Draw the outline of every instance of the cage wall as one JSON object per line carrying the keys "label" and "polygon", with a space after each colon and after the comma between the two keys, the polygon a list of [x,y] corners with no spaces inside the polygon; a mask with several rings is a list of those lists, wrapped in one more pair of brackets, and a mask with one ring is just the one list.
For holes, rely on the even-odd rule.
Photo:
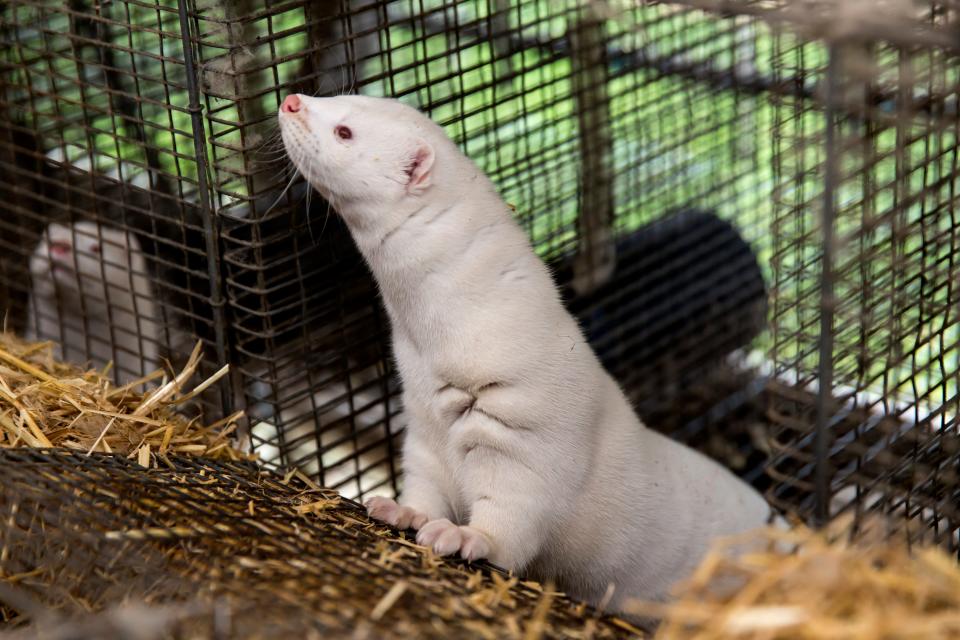
{"label": "cage wall", "polygon": [[[1,188],[3,199],[0,301],[9,327],[37,338],[56,340],[66,358],[101,368],[113,360],[113,375],[119,384],[134,381],[165,364],[182,362],[199,338],[205,342],[210,366],[227,359],[225,323],[218,300],[216,252],[210,252],[213,218],[204,215],[205,165],[193,142],[199,135],[186,99],[191,75],[184,59],[177,12],[133,4],[103,7],[76,2],[56,6],[49,3],[4,3],[1,25],[4,64],[0,86],[4,111]],[[208,398],[207,410],[219,411],[226,394]]]}
{"label": "cage wall", "polygon": [[795,396],[777,405],[781,440],[786,446],[772,469],[784,480],[778,494],[825,519],[841,511],[879,510],[912,520],[911,537],[932,537],[957,549],[958,515],[958,398],[957,250],[958,124],[957,100],[960,89],[956,3],[909,4],[907,16],[897,15],[888,40],[870,31],[839,37],[819,48],[817,62],[809,65],[815,88],[812,101],[789,100],[774,130],[779,146],[774,230],[777,286],[772,336],[777,377],[814,395],[813,403]]}
{"label": "cage wall", "polygon": [[[554,274],[593,346],[648,423],[720,459],[784,506],[810,514],[871,507],[916,515],[948,542],[957,530],[956,348],[957,3],[908,3],[908,12],[864,12],[865,6],[823,1],[803,4],[699,1],[656,3],[521,0],[419,1],[86,3],[75,0],[64,6],[25,1],[4,5],[3,107],[10,123],[1,142],[4,244],[0,289],[15,329],[26,326],[29,256],[45,223],[89,215],[136,233],[156,310],[135,310],[160,355],[180,353],[198,337],[206,341],[209,365],[230,361],[234,379],[209,397],[205,409],[247,408],[251,442],[270,465],[295,465],[350,496],[400,489],[396,455],[404,423],[389,355],[389,330],[369,276],[338,216],[291,172],[277,138],[275,111],[286,93],[332,95],[349,92],[396,97],[431,114],[494,181]],[[829,462],[816,464],[818,433]]]}
{"label": "cage wall", "polygon": [[[747,242],[756,236],[769,204],[758,191],[765,152],[748,134],[762,115],[753,99],[738,92],[719,93],[694,78],[671,78],[652,67],[637,31],[598,17],[591,4],[573,3],[354,3],[320,9],[291,5],[234,15],[201,11],[201,65],[212,88],[207,108],[218,116],[211,126],[220,184],[235,185],[220,192],[228,295],[238,315],[232,318],[237,347],[243,352],[246,401],[273,417],[252,428],[260,449],[318,474],[330,485],[366,493],[396,474],[395,455],[402,424],[389,365],[386,327],[362,267],[340,292],[317,293],[343,279],[329,257],[316,250],[318,228],[351,266],[359,263],[342,226],[322,202],[295,231],[272,232],[274,217],[290,227],[280,208],[306,198],[294,186],[274,205],[285,178],[259,149],[275,130],[275,107],[287,91],[333,94],[345,91],[397,97],[428,112],[496,182],[526,228],[539,254],[547,260],[601,355],[644,411],[662,429],[676,431],[687,424],[674,415],[690,384],[709,373],[735,348],[749,344],[762,327],[765,311],[764,287],[756,253]],[[703,15],[670,12],[645,12],[640,16],[663,29],[662,40],[681,51],[726,28]],[[691,418],[698,417],[736,389],[710,387]],[[305,315],[298,305],[328,296],[337,298],[326,317]],[[244,28],[260,36],[227,58],[225,40]],[[732,455],[752,458],[753,474],[760,474],[751,440],[742,438]],[[248,217],[246,203],[260,200],[273,206],[267,218]],[[749,45],[749,25],[738,24],[730,31],[742,47]],[[693,429],[703,445],[721,446],[717,437]],[[302,360],[306,352],[327,363],[316,369]],[[343,326],[371,344],[353,344]],[[359,292],[353,308],[347,292]]]}

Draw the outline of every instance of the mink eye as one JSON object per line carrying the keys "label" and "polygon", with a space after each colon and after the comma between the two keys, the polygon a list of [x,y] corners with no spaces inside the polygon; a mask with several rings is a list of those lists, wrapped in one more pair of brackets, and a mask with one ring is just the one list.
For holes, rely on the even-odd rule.
{"label": "mink eye", "polygon": [[339,138],[344,140],[348,140],[352,138],[352,132],[350,128],[342,125],[338,125],[335,129],[335,135]]}
{"label": "mink eye", "polygon": [[90,252],[95,254],[99,254],[101,252],[101,248],[99,244],[92,244],[89,248]]}

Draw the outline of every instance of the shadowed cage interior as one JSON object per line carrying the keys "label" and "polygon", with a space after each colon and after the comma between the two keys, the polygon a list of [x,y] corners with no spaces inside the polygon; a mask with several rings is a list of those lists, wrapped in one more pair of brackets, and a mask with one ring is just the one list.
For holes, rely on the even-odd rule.
{"label": "shadowed cage interior", "polygon": [[[249,441],[269,467],[298,467],[320,483],[351,497],[395,493],[402,485],[397,457],[404,424],[389,352],[389,328],[369,274],[336,214],[290,170],[277,136],[276,109],[286,94],[335,95],[348,92],[397,97],[434,117],[494,181],[557,280],[589,340],[648,424],[717,457],[784,507],[806,516],[878,510],[915,522],[906,535],[931,537],[958,552],[958,266],[958,22],[956,0],[890,3],[890,11],[872,13],[870,3],[688,0],[677,2],[478,0],[155,2],[2,2],[0,90],[0,304],[12,329],[71,344],[96,366],[113,359],[118,380],[136,378],[153,366],[176,366],[199,338],[209,372],[229,361],[233,376],[205,395],[196,410],[215,415],[247,408]],[[106,253],[108,228],[129,231],[136,240],[118,243],[131,259],[108,268],[81,268],[85,237],[95,239],[94,258]],[[65,224],[73,257],[63,258],[41,237],[51,223]],[[49,280],[46,305],[28,301]],[[74,223],[83,218],[101,223],[83,234]]]}

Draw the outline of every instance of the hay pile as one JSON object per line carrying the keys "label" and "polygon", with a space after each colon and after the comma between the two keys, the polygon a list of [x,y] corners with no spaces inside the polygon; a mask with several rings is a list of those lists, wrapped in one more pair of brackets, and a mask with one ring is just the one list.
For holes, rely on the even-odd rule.
{"label": "hay pile", "polygon": [[[94,452],[115,453],[137,460],[143,467],[153,467],[170,454],[195,455],[224,460],[245,460],[253,457],[234,448],[230,437],[243,413],[237,413],[210,425],[204,426],[177,413],[175,409],[194,399],[228,372],[226,366],[187,393],[183,387],[194,375],[200,363],[201,345],[197,345],[182,372],[168,379],[161,370],[118,388],[100,372],[80,370],[52,359],[51,343],[28,343],[9,333],[0,333],[0,447],[68,448],[89,454]],[[159,385],[143,394],[136,390],[159,379]]]}
{"label": "hay pile", "polygon": [[905,543],[883,538],[885,523],[874,519],[872,530],[851,541],[849,520],[843,519],[819,533],[800,526],[789,531],[770,529],[764,536],[771,544],[770,549],[736,558],[729,550],[738,540],[726,541],[707,557],[693,577],[679,589],[679,599],[668,605],[633,605],[634,612],[662,617],[663,622],[655,638],[682,640],[888,640],[908,639],[943,640],[960,638],[960,565],[938,547],[907,548]]}

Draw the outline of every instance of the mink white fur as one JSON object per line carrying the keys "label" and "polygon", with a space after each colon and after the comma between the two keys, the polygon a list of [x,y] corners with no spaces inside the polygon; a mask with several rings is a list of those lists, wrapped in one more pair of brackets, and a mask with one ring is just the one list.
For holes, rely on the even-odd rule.
{"label": "mink white fur", "polygon": [[378,282],[390,320],[408,424],[403,450],[404,487],[398,503],[382,497],[367,502],[371,516],[394,525],[419,529],[417,540],[442,554],[458,553],[469,559],[486,558],[498,565],[542,580],[551,579],[571,595],[598,604],[611,583],[616,587],[609,607],[617,610],[627,598],[665,598],[670,587],[693,570],[714,538],[763,526],[770,508],[758,493],[712,460],[645,427],[586,342],[575,320],[563,307],[553,280],[489,179],[452,142],[442,128],[414,109],[391,99],[351,96],[317,98],[290,96],[279,114],[284,144],[297,168],[343,217]]}
{"label": "mink white fur", "polygon": [[89,364],[101,370],[112,361],[114,379],[122,385],[159,369],[160,326],[158,322],[155,298],[139,242],[132,233],[91,221],[82,221],[67,225],[55,223],[48,226],[34,250],[30,262],[31,286],[26,333],[28,340],[53,340],[55,357],[79,364]]}

